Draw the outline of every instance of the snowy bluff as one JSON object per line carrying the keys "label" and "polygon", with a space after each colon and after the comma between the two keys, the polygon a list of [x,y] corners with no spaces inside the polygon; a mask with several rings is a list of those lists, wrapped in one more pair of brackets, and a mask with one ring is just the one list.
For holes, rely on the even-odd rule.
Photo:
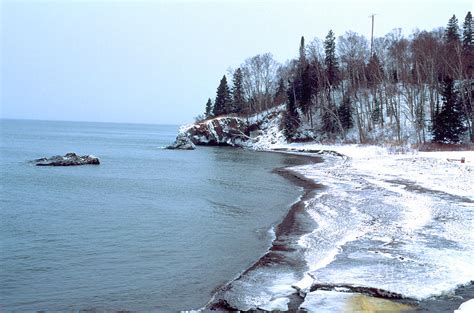
{"label": "snowy bluff", "polygon": [[[189,143],[200,146],[228,146],[245,148],[250,150],[265,151],[329,155],[346,159],[347,157],[343,154],[328,148],[322,149],[312,149],[297,147],[286,147],[287,142],[280,127],[282,116],[281,108],[276,108],[263,113],[259,116],[253,116],[247,119],[233,116],[227,116],[217,117],[181,127],[175,141],[170,147],[174,149],[187,149],[186,143]],[[311,134],[305,134],[303,131],[297,141],[305,142],[314,140]]]}
{"label": "snowy bluff", "polygon": [[221,116],[187,125],[181,127],[177,136],[175,143],[189,140],[194,144],[200,146],[229,146],[246,148],[254,150],[268,150],[270,145],[285,142],[285,139],[280,129],[281,117],[281,108],[275,108],[264,113],[247,118],[235,116]]}
{"label": "snowy bluff", "polygon": [[181,128],[176,141],[178,141],[182,138],[188,138],[196,145],[208,145],[243,146],[246,141],[250,139],[249,126],[244,119],[237,117],[219,117],[213,119],[200,122],[191,125],[185,126]]}

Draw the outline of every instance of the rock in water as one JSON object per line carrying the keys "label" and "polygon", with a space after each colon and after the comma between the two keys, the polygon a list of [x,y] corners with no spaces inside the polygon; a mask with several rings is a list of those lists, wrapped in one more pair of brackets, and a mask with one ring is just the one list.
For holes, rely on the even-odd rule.
{"label": "rock in water", "polygon": [[174,143],[166,148],[169,149],[189,150],[194,150],[195,148],[195,146],[193,142],[186,136],[178,136],[176,139],[175,143]]}
{"label": "rock in water", "polygon": [[75,153],[68,153],[63,156],[53,156],[49,158],[43,158],[37,159],[33,161],[36,166],[74,166],[91,164],[94,165],[99,165],[100,163],[99,158],[95,157],[96,156],[90,155],[80,156]]}

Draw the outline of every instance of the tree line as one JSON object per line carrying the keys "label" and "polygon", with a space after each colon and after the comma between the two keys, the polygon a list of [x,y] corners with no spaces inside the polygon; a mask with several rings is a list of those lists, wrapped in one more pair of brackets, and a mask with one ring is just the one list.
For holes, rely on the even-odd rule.
{"label": "tree line", "polygon": [[429,141],[458,143],[467,137],[474,143],[474,80],[474,47],[472,14],[468,12],[461,27],[455,15],[450,18],[446,27],[427,31],[415,31],[406,39],[398,28],[383,37],[375,38],[371,48],[366,37],[350,31],[338,37],[330,30],[323,41],[316,38],[308,44],[301,38],[298,56],[284,64],[277,63],[270,53],[257,55],[244,61],[239,67],[231,72],[232,82],[228,82],[225,74],[220,81],[214,101],[209,98],[206,104],[205,119],[224,115],[251,116],[277,106],[285,106],[281,126],[288,140],[296,140],[316,134],[321,138],[333,139],[346,137],[351,130],[355,128],[360,144],[380,139],[387,139],[402,143],[407,141],[409,136],[418,143]]}

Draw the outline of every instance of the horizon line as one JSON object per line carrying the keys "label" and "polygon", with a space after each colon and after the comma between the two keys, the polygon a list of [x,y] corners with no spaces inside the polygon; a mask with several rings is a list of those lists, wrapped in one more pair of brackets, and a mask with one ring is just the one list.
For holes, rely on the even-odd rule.
{"label": "horizon line", "polygon": [[[2,120],[17,121],[25,121],[48,122],[57,122],[80,123],[92,123],[115,124],[120,124],[143,125],[150,125],[173,126],[179,126],[184,125],[186,124],[180,123],[175,124],[171,123],[164,123],[142,122],[128,122],[106,121],[101,121],[79,120],[71,120],[49,119],[43,119],[21,118],[0,117],[0,121]],[[188,122],[191,123],[193,122]]]}

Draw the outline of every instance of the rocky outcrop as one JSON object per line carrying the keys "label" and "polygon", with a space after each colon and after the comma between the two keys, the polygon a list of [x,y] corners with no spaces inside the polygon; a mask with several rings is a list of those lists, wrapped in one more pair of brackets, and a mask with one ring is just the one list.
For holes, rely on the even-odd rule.
{"label": "rocky outcrop", "polygon": [[175,142],[171,147],[178,145],[188,139],[196,145],[241,147],[254,150],[268,150],[270,146],[279,143],[285,143],[286,140],[280,128],[283,107],[276,107],[259,114],[245,118],[234,116],[223,116],[210,119],[181,127]]}
{"label": "rocky outcrop", "polygon": [[95,157],[96,156],[90,155],[80,156],[75,153],[68,153],[63,156],[53,156],[49,158],[42,158],[31,161],[37,166],[75,166],[91,164],[94,165],[99,165],[100,163],[99,158]]}
{"label": "rocky outcrop", "polygon": [[176,150],[174,149],[181,150],[193,150],[196,148],[194,144],[191,140],[191,139],[185,136],[179,137],[179,135],[176,139],[175,143],[165,148],[167,149]]}
{"label": "rocky outcrop", "polygon": [[175,146],[182,142],[189,140],[195,145],[234,146],[240,147],[245,145],[245,144],[251,137],[247,135],[248,129],[246,120],[238,117],[220,117],[212,119],[190,125],[181,127],[175,142],[172,146]]}

